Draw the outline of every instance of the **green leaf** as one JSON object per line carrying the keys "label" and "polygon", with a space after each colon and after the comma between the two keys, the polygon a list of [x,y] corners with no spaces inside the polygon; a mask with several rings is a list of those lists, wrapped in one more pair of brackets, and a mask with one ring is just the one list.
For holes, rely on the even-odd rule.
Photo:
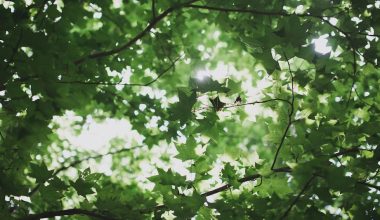
{"label": "green leaf", "polygon": [[190,92],[188,92],[184,90],[179,90],[178,92],[179,102],[174,104],[170,109],[169,111],[171,112],[171,117],[170,115],[171,120],[179,120],[181,124],[185,124],[192,116],[192,109],[194,105],[196,102],[196,94],[194,91]]}
{"label": "green leaf", "polygon": [[347,190],[353,189],[355,183],[352,179],[352,178],[345,176],[345,172],[342,168],[332,167],[327,170],[326,179],[327,183],[328,182],[329,187],[330,187],[333,189],[338,190],[342,192],[349,191]]}
{"label": "green leaf", "polygon": [[85,181],[84,179],[80,178],[79,178],[74,182],[71,181],[71,186],[77,191],[78,195],[84,196],[84,197],[89,194],[93,194],[95,192],[92,190],[93,184],[90,183]]}
{"label": "green leaf", "polygon": [[59,192],[52,186],[43,186],[39,191],[44,201],[49,202],[55,202],[55,203],[63,197],[63,194]]}
{"label": "green leaf", "polygon": [[189,185],[188,184],[187,180],[186,182],[186,177],[172,172],[170,168],[168,171],[162,170],[164,169],[157,168],[158,174],[159,175],[149,177],[148,179],[153,182],[156,183],[163,185],[185,186]]}
{"label": "green leaf", "polygon": [[52,178],[49,182],[50,185],[54,188],[59,191],[63,191],[67,189],[68,187],[68,185],[63,181],[59,178],[55,176],[55,177]]}
{"label": "green leaf", "polygon": [[227,86],[229,90],[228,93],[231,94],[236,94],[241,92],[242,90],[241,86],[241,82],[235,82],[234,80],[228,79],[227,84],[229,86]]}
{"label": "green leaf", "polygon": [[54,172],[53,170],[48,170],[47,165],[46,167],[45,163],[39,164],[35,164],[33,163],[29,166],[31,167],[31,171],[30,176],[34,178],[35,178],[37,183],[43,183],[51,177],[53,177],[52,176]]}
{"label": "green leaf", "polygon": [[187,140],[186,144],[184,145],[177,146],[176,148],[179,153],[180,154],[176,155],[176,158],[183,160],[183,161],[190,160],[198,158],[198,156],[195,152],[195,148],[197,147],[197,144],[194,138],[195,137],[190,136]]}
{"label": "green leaf", "polygon": [[237,172],[233,166],[229,163],[227,163],[222,171],[222,178],[225,182],[226,181],[234,187],[237,188],[239,187],[241,183],[238,181],[239,177],[238,178]]}

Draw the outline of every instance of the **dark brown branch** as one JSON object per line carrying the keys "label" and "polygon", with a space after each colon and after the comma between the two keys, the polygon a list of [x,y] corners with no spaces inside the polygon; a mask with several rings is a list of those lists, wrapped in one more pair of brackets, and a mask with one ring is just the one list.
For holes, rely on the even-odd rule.
{"label": "dark brown branch", "polygon": [[[52,175],[52,177],[56,176],[59,173],[68,169],[72,167],[74,167],[82,163],[91,159],[96,159],[101,158],[108,155],[113,155],[129,151],[142,147],[143,146],[134,146],[136,147],[128,148],[123,148],[119,150],[109,152],[102,154],[95,155],[93,156],[89,156],[85,158],[80,159],[72,162],[68,165],[60,167],[61,168],[56,169]],[[31,190],[28,194],[28,196],[31,196],[35,194],[38,190],[41,185],[45,183],[40,183],[33,188]]]}
{"label": "dark brown branch", "polygon": [[371,188],[373,188],[379,191],[380,191],[380,186],[379,186],[365,182],[361,181],[356,183],[361,184],[367,186]]}
{"label": "dark brown branch", "polygon": [[244,13],[249,13],[255,15],[274,16],[280,16],[284,17],[295,16],[293,15],[300,17],[312,17],[320,19],[322,19],[322,16],[315,15],[311,14],[292,14],[280,11],[263,11],[251,9],[231,8],[225,8],[213,6],[201,5],[190,4],[183,7],[188,8],[203,9],[211,11],[229,12]]}
{"label": "dark brown branch", "polygon": [[[372,34],[366,33],[358,32],[354,34],[356,34],[366,36],[372,37],[376,37],[380,38],[380,34]],[[348,33],[353,34],[351,32]]]}
{"label": "dark brown branch", "polygon": [[356,59],[356,52],[354,48],[352,48],[353,60],[353,69],[352,84],[350,88],[349,95],[347,100],[346,107],[348,106],[352,95],[352,90],[353,92],[356,81],[357,66]]}
{"label": "dark brown branch", "polygon": [[332,158],[348,154],[353,153],[355,153],[366,149],[362,149],[358,147],[354,147],[346,149],[345,149],[338,152],[330,156],[330,158]]}
{"label": "dark brown branch", "polygon": [[[231,186],[230,184],[226,184],[219,187],[201,194],[203,197],[207,197],[227,190],[232,187]],[[329,158],[333,158],[339,156],[345,155],[363,150],[368,150],[366,149],[362,149],[358,147],[353,147],[338,152],[329,156]],[[259,174],[255,174],[245,177],[244,177],[238,180],[241,184],[242,183],[255,180],[262,177],[263,176]],[[276,168],[272,169],[273,174],[274,173],[291,173],[292,169],[289,167],[285,166],[285,167]],[[363,182],[357,182],[360,184],[366,185],[366,186],[380,190],[379,189],[380,187],[376,186],[375,185]],[[166,209],[167,207],[164,205],[159,205],[154,208],[154,210]],[[151,210],[143,210],[142,213],[147,213],[153,211]]]}
{"label": "dark brown branch", "polygon": [[151,6],[152,14],[152,19],[155,19],[156,17],[156,0],[152,0]]}
{"label": "dark brown branch", "polygon": [[97,12],[102,13],[102,18],[103,16],[106,20],[107,19],[116,26],[116,28],[119,32],[120,33],[124,32],[122,31],[123,29],[120,23],[116,20],[107,14],[107,12],[103,10],[103,11],[98,9],[94,7],[90,4],[91,9],[92,9]]}
{"label": "dark brown branch", "polygon": [[[100,58],[116,54],[122,51],[127,49],[133,45],[139,40],[141,39],[148,33],[162,20],[176,10],[183,8],[190,8],[211,10],[215,11],[230,12],[247,13],[251,13],[256,15],[277,16],[289,16],[308,17],[315,18],[327,23],[330,26],[335,29],[339,32],[346,36],[354,33],[347,32],[338,27],[334,25],[330,22],[320,15],[306,14],[291,14],[283,12],[278,12],[262,11],[250,9],[226,8],[198,5],[192,4],[200,0],[193,0],[179,5],[177,5],[169,8],[157,16],[154,17],[149,23],[146,28],[126,43],[120,46],[113,49],[93,53],[83,57],[73,62],[78,65],[84,62],[89,59],[93,59]],[[358,32],[357,34],[368,36],[379,36],[377,35]],[[152,10],[154,6],[154,0],[153,0],[152,5]]]}
{"label": "dark brown branch", "polygon": [[39,4],[39,8],[36,4],[36,7],[38,7],[38,10],[34,18],[35,21],[44,11],[45,6],[48,2],[50,0],[44,0],[40,6]]}
{"label": "dark brown branch", "polygon": [[[214,189],[210,191],[201,194],[202,196],[207,197],[218,193],[226,190],[230,188],[231,186],[230,184],[226,184],[222,186]],[[255,174],[250,176],[244,177],[238,180],[241,184],[242,183],[255,180],[258,178],[262,177],[263,176],[259,174]],[[286,173],[291,172],[291,168],[287,167],[283,167],[279,168],[276,168],[272,170],[275,173]]]}
{"label": "dark brown branch", "polygon": [[160,78],[166,73],[170,70],[175,67],[176,62],[182,58],[180,56],[173,61],[171,65],[158,74],[157,77],[152,80],[148,82],[143,84],[139,83],[124,83],[116,82],[118,83],[104,82],[98,82],[74,81],[57,81],[56,83],[68,84],[72,84],[91,85],[95,85],[114,86],[118,85],[131,86],[139,86],[143,87],[145,86],[149,86],[155,82]]}
{"label": "dark brown branch", "polygon": [[[338,152],[329,156],[331,158],[348,154],[361,151],[364,150],[368,150],[366,149],[362,149],[358,147],[353,147]],[[203,193],[202,196],[209,197],[207,196],[213,195],[226,190],[230,188],[232,186],[228,184],[226,184],[222,186],[207,192]],[[275,173],[291,173],[292,171],[292,169],[291,168],[286,166],[287,167],[274,168],[271,170]],[[241,184],[242,183],[249,181],[252,181],[262,176],[259,174],[256,174],[242,178],[238,180]]]}
{"label": "dark brown branch", "polygon": [[257,15],[276,16],[289,16],[292,14],[290,14],[279,12],[262,11],[251,9],[230,8],[225,8],[212,6],[202,5],[197,5],[191,4],[183,7],[187,8],[202,9],[203,9],[211,11],[230,12],[245,13],[249,13]]}
{"label": "dark brown branch", "polygon": [[[361,151],[367,149],[362,149],[358,147],[354,147],[344,150],[340,151],[330,156],[330,158],[334,158],[335,157],[344,155],[352,153]],[[213,195],[226,190],[230,188],[232,186],[228,184],[225,184],[225,185],[204,193],[201,195],[206,197],[212,195]],[[287,167],[274,168],[271,170],[275,173],[291,173],[292,171],[292,169],[291,168],[286,166]],[[256,174],[242,178],[238,180],[241,184],[242,183],[249,181],[252,181],[262,176],[259,174]]]}
{"label": "dark brown branch", "polygon": [[274,101],[280,101],[288,103],[290,106],[291,104],[292,103],[287,100],[279,98],[272,98],[274,99],[270,99],[259,101],[257,101],[245,103],[236,104],[223,107],[222,109],[226,109],[231,108],[243,106],[250,105],[260,104]]}
{"label": "dark brown branch", "polygon": [[181,4],[173,6],[169,8],[160,14],[150,21],[147,27],[142,31],[126,43],[120,46],[110,50],[102,51],[93,53],[83,57],[73,62],[76,66],[90,59],[95,59],[104,57],[116,54],[127,49],[133,45],[139,40],[141,39],[147,34],[162,20],[170,14],[176,10],[177,10],[189,4],[199,1],[200,0],[191,0],[191,1]]}
{"label": "dark brown branch", "polygon": [[49,211],[37,214],[31,214],[17,219],[20,220],[38,220],[44,218],[52,218],[60,216],[62,216],[83,215],[96,218],[98,219],[107,220],[116,220],[116,218],[111,217],[100,214],[96,211],[90,211],[82,209],[78,209],[74,208],[75,209],[70,209],[55,211]]}
{"label": "dark brown branch", "polygon": [[366,36],[380,37],[380,35],[376,34],[371,34],[360,32],[349,32],[345,31],[339,27],[331,23],[331,22],[325,18],[330,16],[326,16],[311,14],[310,13],[304,14],[298,14],[292,13],[292,14],[280,11],[263,11],[251,9],[231,8],[225,8],[213,6],[201,5],[190,4],[190,5],[183,6],[186,8],[203,9],[211,11],[229,12],[242,13],[250,13],[254,15],[273,16],[290,17],[288,16],[308,17],[317,19],[326,23],[334,29],[343,34],[345,37],[349,37],[349,35],[356,34]]}
{"label": "dark brown branch", "polygon": [[294,92],[294,79],[290,64],[288,59],[285,53],[284,52],[284,56],[287,62],[288,67],[291,78],[291,93],[292,95],[290,103],[291,103],[290,107],[290,111],[288,115],[288,122],[285,130],[281,138],[279,146],[277,148],[273,162],[271,166],[272,171],[273,170],[275,165],[281,149],[283,145],[287,134],[292,124],[292,118],[294,111],[294,101],[295,97]]}
{"label": "dark brown branch", "polygon": [[6,68],[9,68],[12,62],[13,62],[16,55],[20,46],[23,34],[23,32],[21,29],[19,36],[19,37],[14,48],[13,49],[11,54],[7,61],[8,65],[5,67],[4,71],[8,69]]}
{"label": "dark brown branch", "polygon": [[293,201],[286,211],[285,212],[280,218],[281,219],[285,219],[290,211],[291,211],[292,207],[297,203],[300,198],[305,192],[310,185],[313,180],[316,176],[313,175],[307,182],[302,189],[295,199]]}
{"label": "dark brown branch", "polygon": [[362,99],[356,89],[355,87],[354,90],[354,91],[358,98],[361,102],[368,106],[373,106],[367,102],[364,100],[363,101],[363,97]]}
{"label": "dark brown branch", "polygon": [[[225,109],[238,107],[243,106],[259,104],[275,101],[280,101],[285,102],[290,105],[291,105],[291,102],[287,100],[279,98],[272,98],[274,99],[270,99],[258,101],[244,103],[234,104],[226,106],[220,109]],[[196,110],[198,111],[202,110],[206,110],[208,109],[213,107],[211,107],[206,105],[206,107],[203,107],[199,109]],[[197,111],[192,111],[195,112]]]}

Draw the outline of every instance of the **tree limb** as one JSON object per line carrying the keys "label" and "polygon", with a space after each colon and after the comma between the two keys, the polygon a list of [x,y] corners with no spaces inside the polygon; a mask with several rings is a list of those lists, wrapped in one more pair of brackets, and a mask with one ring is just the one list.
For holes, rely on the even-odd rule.
{"label": "tree limb", "polygon": [[352,66],[353,64],[353,69],[352,84],[350,88],[349,95],[347,100],[346,107],[347,107],[350,101],[352,94],[352,90],[353,92],[356,81],[356,78],[355,80],[357,71],[356,53],[355,49],[352,47],[353,62]]}
{"label": "tree limb", "polygon": [[152,0],[151,6],[152,14],[152,19],[155,19],[156,17],[156,0]]}
{"label": "tree limb", "polygon": [[141,39],[148,33],[162,20],[170,14],[176,10],[180,9],[185,6],[193,3],[198,1],[200,0],[192,0],[182,4],[176,5],[171,7],[164,11],[160,14],[150,21],[146,28],[130,40],[124,44],[118,47],[109,50],[97,52],[88,55],[74,61],[75,66],[76,65],[80,65],[87,60],[91,59],[95,59],[104,57],[116,54],[127,49],[136,43],[137,41]]}
{"label": "tree limb", "polygon": [[[108,220],[114,220],[114,218],[109,217],[98,214],[96,211],[90,211],[78,209],[69,209],[65,210],[55,211],[49,212],[45,212],[38,214],[34,214],[23,217],[17,220],[37,220],[42,218],[46,218],[58,216],[71,215],[85,215],[101,219]],[[229,183],[219,187],[201,194],[202,197],[207,197],[227,190],[232,187]],[[367,150],[365,149],[361,149],[357,147],[353,147],[346,150],[340,151],[336,153],[331,155],[330,158],[345,155],[353,152],[357,152],[361,150]],[[315,175],[313,175],[306,184],[291,205],[288,209],[289,211],[299,199],[299,198],[306,190],[310,184]],[[255,180],[263,176],[260,174],[256,174],[248,176],[239,179],[238,182],[242,183]],[[286,167],[275,168],[271,171],[274,173],[292,173],[292,168],[286,166]],[[154,207],[154,210],[142,210],[141,213],[148,213],[155,210],[165,209],[167,208],[164,204]],[[366,186],[380,190],[380,187],[372,184],[361,181],[357,181],[358,184],[366,185]]]}
{"label": "tree limb", "polygon": [[[21,28],[20,33],[15,46],[12,50],[12,52],[10,56],[7,61],[8,65],[5,67],[4,71],[8,69],[13,61],[14,61],[14,59],[17,53],[21,43],[23,35],[23,31]],[[2,86],[1,84],[0,88]]]}
{"label": "tree limb", "polygon": [[74,208],[75,209],[70,209],[54,211],[49,211],[37,214],[31,214],[17,219],[20,220],[38,220],[44,218],[52,218],[60,216],[62,216],[83,215],[96,218],[98,219],[107,220],[116,220],[116,218],[111,217],[100,214],[96,211],[90,211],[82,209],[78,209]]}
{"label": "tree limb", "polygon": [[285,212],[280,218],[281,219],[285,219],[288,214],[291,210],[293,206],[297,203],[300,198],[305,192],[310,185],[313,180],[316,176],[314,174],[307,182],[302,189],[295,199],[293,201],[286,211]]}
{"label": "tree limb", "polygon": [[283,145],[287,134],[292,124],[292,118],[294,111],[294,101],[295,97],[294,92],[294,79],[290,64],[288,59],[285,53],[284,52],[284,56],[287,62],[288,67],[291,78],[291,91],[292,95],[290,103],[291,103],[290,108],[290,112],[288,115],[288,122],[285,130],[281,138],[279,146],[277,148],[273,162],[271,166],[271,170],[273,170],[280,151]]}
{"label": "tree limb", "polygon": [[[261,104],[274,101],[278,101],[285,102],[290,105],[291,105],[291,102],[285,99],[277,98],[274,98],[270,99],[258,101],[243,103],[228,105],[221,108],[222,109],[226,109],[233,108],[237,107],[250,105]],[[203,107],[196,110],[198,111],[201,110],[206,110],[210,108],[210,106],[205,106],[207,107]],[[194,112],[196,112],[195,110]]]}
{"label": "tree limb", "polygon": [[[107,152],[107,153],[95,155],[93,156],[88,156],[88,157],[73,161],[69,165],[63,166],[55,170],[53,174],[52,173],[52,177],[56,176],[59,173],[68,169],[76,166],[83,162],[87,161],[91,159],[95,159],[103,157],[109,155],[113,155],[132,150],[142,147],[143,146],[134,146],[136,147],[128,148],[123,148],[119,150]],[[47,180],[45,182],[41,183],[39,183],[33,188],[31,190],[28,194],[28,196],[31,196],[37,192],[41,185],[43,185]]]}
{"label": "tree limb", "polygon": [[139,83],[124,83],[116,82],[118,83],[106,82],[95,82],[77,81],[79,80],[73,81],[58,81],[55,83],[68,84],[72,84],[91,85],[95,85],[114,86],[118,85],[131,86],[138,86],[143,87],[148,86],[154,83],[166,73],[170,70],[175,67],[176,62],[182,58],[183,57],[178,57],[172,62],[170,66],[165,69],[160,73],[157,76],[157,77],[152,80],[148,82],[143,84]]}
{"label": "tree limb", "polygon": [[[231,186],[230,184],[226,184],[222,186],[209,191],[201,194],[202,196],[207,197],[218,193],[226,190],[230,188]],[[255,174],[253,175],[247,176],[242,178],[237,181],[241,183],[242,183],[255,180],[258,178],[262,177],[263,176],[259,174]],[[286,173],[291,172],[291,168],[287,167],[280,167],[282,168],[278,168],[271,170],[275,173],[279,173],[281,172]]]}
{"label": "tree limb", "polygon": [[[362,149],[356,146],[343,150],[339,151],[329,156],[329,158],[333,158],[339,156],[345,155],[363,150],[368,150],[366,149]],[[201,196],[206,197],[222,192],[231,188],[231,184],[226,184],[206,192],[202,193]],[[238,182],[242,183],[255,180],[263,176],[259,174],[252,174],[254,175],[247,176],[239,179]],[[284,166],[284,167],[277,168],[273,168],[272,171],[274,173],[291,173],[292,169],[288,166]],[[380,187],[370,184],[362,182],[357,182],[360,184],[366,185],[373,188],[379,189]],[[164,205],[160,205],[155,207],[155,209],[163,209],[167,207]]]}
{"label": "tree limb", "polygon": [[292,103],[287,100],[279,98],[272,98],[274,99],[270,99],[258,101],[243,103],[231,105],[226,106],[221,109],[226,109],[231,108],[243,106],[250,105],[260,104],[269,102],[274,101],[280,101],[285,102],[290,105],[292,105],[290,104]]}
{"label": "tree limb", "polygon": [[361,184],[367,186],[371,188],[373,188],[379,191],[380,191],[380,186],[379,186],[372,184],[362,181],[359,181],[356,183]]}
{"label": "tree limb", "polygon": [[287,17],[291,16],[306,17],[314,18],[322,21],[326,23],[333,28],[347,37],[352,34],[356,34],[365,36],[369,36],[380,37],[380,35],[376,34],[371,34],[360,32],[348,32],[331,23],[330,21],[326,19],[326,16],[311,14],[296,14],[294,13],[290,14],[285,12],[277,11],[263,11],[251,9],[231,8],[224,8],[220,7],[203,5],[190,4],[183,7],[187,8],[202,9],[203,9],[211,11],[230,12],[243,13],[250,13],[255,15],[272,16],[278,16]]}

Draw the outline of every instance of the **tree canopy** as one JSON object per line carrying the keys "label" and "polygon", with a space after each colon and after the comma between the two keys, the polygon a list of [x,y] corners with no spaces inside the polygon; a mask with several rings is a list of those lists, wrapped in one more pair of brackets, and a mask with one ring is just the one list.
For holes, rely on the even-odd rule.
{"label": "tree canopy", "polygon": [[[85,0],[24,0],[15,1],[1,0],[0,9],[0,219],[185,219],[380,219],[380,147],[380,72],[379,68],[380,46],[380,1],[366,0],[132,0],[125,1]],[[87,139],[88,143],[104,132],[127,132],[127,138],[114,138],[100,149],[87,150],[77,146],[62,134],[62,129],[79,135],[92,123],[102,123],[108,120],[123,121],[131,126],[128,131],[117,131],[116,127],[101,131]],[[106,172],[98,167],[107,163],[110,170]]]}

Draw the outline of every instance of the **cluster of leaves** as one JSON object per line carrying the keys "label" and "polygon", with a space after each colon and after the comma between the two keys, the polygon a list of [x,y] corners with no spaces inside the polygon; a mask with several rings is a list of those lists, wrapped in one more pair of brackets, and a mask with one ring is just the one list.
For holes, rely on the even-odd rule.
{"label": "cluster of leaves", "polygon": [[[379,86],[380,28],[380,3],[374,0],[272,0],[240,0],[112,1],[97,0],[67,1],[36,0],[32,1],[0,1],[0,64],[2,72],[0,79],[0,219],[35,219],[60,217],[64,219],[132,219],[170,218],[189,219],[379,219],[380,104]],[[84,118],[95,113],[101,118],[109,117],[128,120],[136,131],[145,138],[141,147],[120,148],[104,154],[89,155],[79,151],[57,168],[53,167],[55,160],[67,148],[52,125],[53,117],[62,115],[69,110]],[[145,180],[155,186],[149,189],[141,187],[141,181],[119,178],[117,174],[143,174],[140,161],[150,161],[152,148],[168,148],[173,145],[177,149],[176,159],[188,164],[186,168],[191,176],[157,166],[156,173]],[[248,78],[231,75],[221,80],[212,75],[199,80],[194,75],[198,68],[215,69],[220,62],[232,65],[238,70],[249,69]],[[116,174],[109,176],[86,169],[89,160],[98,159],[108,155],[114,158],[113,170]],[[271,86],[260,91],[260,97],[253,97],[244,87],[247,83],[251,86],[264,77],[270,79]],[[324,35],[331,50],[325,54],[316,53],[312,42]],[[260,105],[273,113],[269,115],[259,115],[253,120],[243,108]],[[163,154],[157,157],[170,167],[172,159]],[[158,118],[156,128],[145,128],[154,117]],[[121,167],[122,158],[130,158],[128,167]],[[140,148],[147,153],[134,154]],[[132,72],[129,78],[122,72]]]}

